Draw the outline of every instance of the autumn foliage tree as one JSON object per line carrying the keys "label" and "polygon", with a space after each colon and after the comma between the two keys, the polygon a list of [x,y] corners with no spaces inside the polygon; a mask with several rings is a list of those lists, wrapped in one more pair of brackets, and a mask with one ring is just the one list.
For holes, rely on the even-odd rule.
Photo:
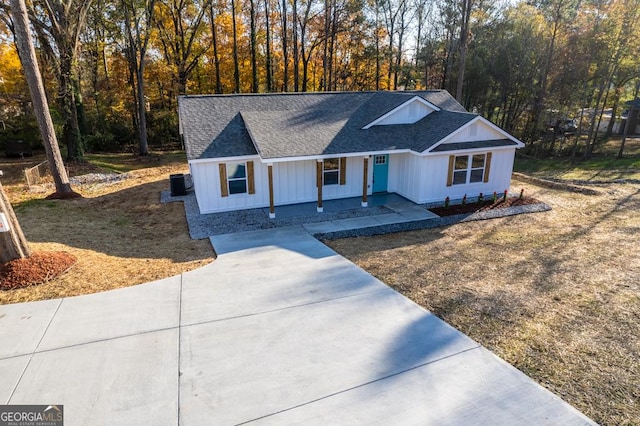
{"label": "autumn foliage tree", "polygon": [[[182,94],[289,91],[447,89],[468,109],[477,111],[526,141],[532,154],[566,152],[566,145],[556,141],[556,133],[547,130],[563,117],[577,119],[583,138],[575,138],[574,154],[590,155],[603,135],[612,133],[627,100],[631,100],[640,77],[638,14],[640,10],[639,0],[613,0],[605,2],[581,2],[573,0],[535,0],[504,4],[475,0],[272,0],[31,0],[30,19],[38,40],[38,53],[44,64],[49,98],[60,101],[51,105],[61,139],[71,159],[80,159],[84,143],[89,150],[128,149],[144,156],[148,147],[179,147],[176,99]],[[3,102],[18,111],[22,90],[9,75],[3,76],[5,93]],[[0,21],[8,25],[0,28],[0,55],[13,40],[6,6],[0,5]],[[0,119],[16,129],[27,114],[9,115],[3,107]],[[614,110],[610,117],[604,115],[607,109]]]}

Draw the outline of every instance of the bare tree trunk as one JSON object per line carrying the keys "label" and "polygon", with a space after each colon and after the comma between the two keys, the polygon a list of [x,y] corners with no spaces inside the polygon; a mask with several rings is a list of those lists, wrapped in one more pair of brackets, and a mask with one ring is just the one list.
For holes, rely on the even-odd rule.
{"label": "bare tree trunk", "polygon": [[[125,27],[129,46],[129,59],[132,77],[135,79],[134,84],[134,95],[137,99],[136,104],[136,111],[139,141],[139,156],[145,156],[149,155],[148,144],[148,136],[146,116],[145,84],[144,79],[145,58],[148,45],[150,28],[153,18],[155,7],[155,0],[151,0],[145,8],[144,12],[145,20],[131,19],[137,15],[135,6],[126,2],[122,2],[122,6],[124,10]],[[184,74],[185,80],[184,84],[186,88],[186,74]]]}
{"label": "bare tree trunk", "polygon": [[292,19],[293,23],[292,27],[293,31],[292,34],[293,62],[294,84],[294,91],[297,92],[299,91],[299,59],[298,36],[298,23],[297,0],[292,0]]}
{"label": "bare tree trunk", "polygon": [[64,119],[63,132],[63,138],[67,148],[67,157],[69,160],[82,161],[84,156],[80,133],[73,79],[73,67],[71,55],[65,49],[60,54],[60,65],[61,79],[60,86],[58,90],[58,100],[63,112]]}
{"label": "bare tree trunk", "polygon": [[216,15],[214,12],[213,2],[210,6],[210,16],[212,35],[213,53],[214,57],[215,79],[215,94],[222,94],[222,89],[220,69],[220,62],[218,50],[217,31],[217,26],[215,22]]}
{"label": "bare tree trunk", "polygon": [[0,184],[0,213],[4,214],[9,226],[8,232],[0,232],[0,263],[5,263],[15,259],[30,257],[31,253],[30,248],[16,217],[12,207],[5,193],[1,183]]}
{"label": "bare tree trunk", "polygon": [[306,92],[308,83],[308,69],[309,63],[314,46],[311,47],[309,52],[307,56],[306,45],[306,36],[307,28],[309,21],[310,12],[311,12],[312,1],[309,0],[306,7],[303,20],[301,24],[300,43],[300,47],[302,60],[303,64],[302,79],[302,92]]}
{"label": "bare tree trunk", "polygon": [[287,0],[282,0],[282,9],[281,13],[282,25],[282,42],[283,64],[283,86],[282,91],[287,93],[289,81],[288,66],[289,55],[288,48],[287,23]]}
{"label": "bare tree trunk", "polygon": [[241,90],[240,86],[239,65],[238,52],[237,35],[236,20],[237,18],[236,13],[236,9],[235,0],[231,0],[232,10],[233,44],[234,77],[234,92],[239,94]]}
{"label": "bare tree trunk", "polygon": [[[620,147],[617,157],[619,158],[623,158],[624,148],[625,150],[625,145],[629,130],[632,116],[634,110],[632,107],[628,112],[627,116],[627,120],[626,120]],[[633,99],[637,99],[638,93],[640,90],[640,79],[636,84]]]}
{"label": "bare tree trunk", "polygon": [[329,56],[329,46],[328,44],[329,40],[330,16],[331,0],[325,0],[324,17],[324,41],[323,64],[323,68],[322,91],[328,91],[328,83],[329,61],[328,54]]}
{"label": "bare tree trunk", "polygon": [[329,76],[328,80],[329,84],[329,91],[335,91],[336,89],[337,80],[336,73],[337,71],[334,67],[334,57],[336,54],[337,24],[338,26],[337,18],[338,10],[336,0],[331,0],[332,6],[331,33],[329,48],[329,62],[328,66],[329,70]]}
{"label": "bare tree trunk", "polygon": [[259,89],[258,73],[257,64],[257,51],[256,28],[256,21],[255,4],[255,0],[250,0],[250,50],[251,54],[252,76],[252,93],[258,93]]}
{"label": "bare tree trunk", "polygon": [[16,42],[31,95],[33,107],[39,126],[48,161],[48,165],[54,180],[56,193],[62,197],[74,194],[71,188],[66,170],[60,152],[48,106],[45,92],[31,36],[28,30],[29,26],[27,11],[24,0],[11,0],[11,6],[14,22]]}
{"label": "bare tree trunk", "polygon": [[264,0],[266,27],[266,92],[273,92],[274,85],[273,80],[273,69],[271,51],[272,48],[271,43],[270,11],[269,5],[270,1],[269,0]]}
{"label": "bare tree trunk", "polygon": [[375,25],[374,29],[375,35],[374,34],[375,46],[375,62],[376,66],[375,77],[375,83],[376,91],[380,91],[380,39],[379,16],[379,4],[378,0],[376,0],[375,5]]}
{"label": "bare tree trunk", "polygon": [[459,48],[460,56],[459,61],[460,61],[456,91],[456,99],[459,103],[463,104],[462,94],[466,67],[466,58],[469,41],[469,30],[471,12],[473,5],[473,0],[462,0],[462,19],[460,31],[460,43]]}

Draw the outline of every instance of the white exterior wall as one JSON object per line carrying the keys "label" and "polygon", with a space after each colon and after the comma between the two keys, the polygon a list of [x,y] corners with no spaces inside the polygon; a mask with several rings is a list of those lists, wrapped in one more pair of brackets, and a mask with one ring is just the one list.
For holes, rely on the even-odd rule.
{"label": "white exterior wall", "polygon": [[[364,158],[360,156],[361,157],[347,157],[347,163],[345,185],[332,185],[323,187],[323,200],[362,196],[363,181],[363,168]],[[315,172],[313,175],[314,179],[313,187],[316,191],[315,180]],[[371,168],[371,159],[370,161],[369,168]]]}
{"label": "white exterior wall", "polygon": [[[476,183],[446,186],[450,152],[439,155],[420,156],[412,153],[390,154],[389,161],[388,192],[394,192],[418,204],[441,201],[448,197],[458,199],[464,196],[475,197],[481,192],[487,197],[495,191],[500,193],[509,188],[515,153],[515,148],[484,151],[464,151],[459,155],[468,155],[492,152],[489,181]],[[256,158],[254,164],[255,194],[236,194],[221,198],[218,161],[190,163],[190,167],[200,210],[202,214],[265,207],[269,206],[268,177],[268,167]],[[316,160],[273,163],[274,206],[317,201],[316,174]],[[346,185],[331,185],[323,187],[323,200],[362,196],[363,156],[347,158]],[[372,190],[373,162],[369,157],[368,179],[368,195]]]}
{"label": "white exterior wall", "polygon": [[417,100],[405,105],[396,112],[376,123],[376,125],[412,124],[420,120],[430,113],[434,111],[434,110],[423,103]]}
{"label": "white exterior wall", "polygon": [[486,152],[492,152],[489,179],[487,183],[482,182],[446,186],[447,181],[449,160],[449,154],[434,156],[422,157],[424,170],[423,181],[429,183],[420,187],[420,195],[418,203],[424,203],[442,201],[448,196],[452,199],[459,199],[465,195],[472,197],[478,196],[481,191],[486,198],[494,192],[502,193],[505,189],[509,189],[515,153],[515,148],[492,151],[475,151],[465,152],[461,155],[479,154]]}
{"label": "white exterior wall", "polygon": [[[255,194],[231,194],[226,197],[221,197],[219,167],[220,161],[190,163],[190,167],[200,211],[202,214],[264,207],[269,207],[268,166],[256,158],[252,160],[254,164]],[[317,201],[316,172],[316,160],[273,163],[274,206]],[[347,157],[346,180],[346,185],[331,185],[323,187],[323,200],[362,196],[363,157]],[[235,163],[243,160],[229,161],[229,163]],[[371,164],[369,170],[371,175]]]}
{"label": "white exterior wall", "polygon": [[444,141],[446,143],[454,143],[469,142],[491,140],[505,139],[505,134],[498,132],[480,121],[476,121],[463,128],[452,136]]}
{"label": "white exterior wall", "polygon": [[[274,183],[274,206],[317,201],[316,172],[316,160],[274,163],[273,167]],[[323,200],[361,196],[362,190],[363,157],[348,157],[347,160],[345,185],[329,185],[323,187]]]}
{"label": "white exterior wall", "polygon": [[394,192],[414,202],[419,203],[421,190],[421,182],[425,182],[423,177],[425,172],[424,168],[426,164],[423,158],[411,153],[404,153],[402,154],[391,154],[389,161],[389,169],[388,192]]}
{"label": "white exterior wall", "polygon": [[[232,194],[222,198],[220,188],[219,161],[190,163],[190,165],[196,196],[201,214],[264,207],[269,205],[268,190],[267,166],[261,163],[259,159],[255,158],[248,161],[253,161],[254,169],[255,194]],[[235,160],[228,163],[237,163],[248,160]]]}

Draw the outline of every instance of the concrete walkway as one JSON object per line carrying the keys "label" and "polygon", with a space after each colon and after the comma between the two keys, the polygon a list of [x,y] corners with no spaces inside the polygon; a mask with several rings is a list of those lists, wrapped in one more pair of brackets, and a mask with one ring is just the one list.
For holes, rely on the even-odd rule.
{"label": "concrete walkway", "polygon": [[593,424],[588,418],[456,330],[358,268],[309,235],[301,226],[211,237],[219,259],[204,268],[158,282],[92,295],[0,307],[0,403],[64,404],[66,425],[135,425],[331,424],[466,425]]}

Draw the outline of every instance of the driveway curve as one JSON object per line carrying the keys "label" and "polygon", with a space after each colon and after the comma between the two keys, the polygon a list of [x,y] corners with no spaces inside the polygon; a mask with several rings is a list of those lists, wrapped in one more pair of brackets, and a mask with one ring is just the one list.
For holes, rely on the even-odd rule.
{"label": "driveway curve", "polygon": [[210,237],[219,258],[207,267],[153,283],[96,294],[0,307],[0,400],[7,404],[63,404],[66,425],[135,424],[175,425],[300,424],[431,424],[435,425],[498,424],[595,424],[589,419],[466,336],[329,249],[299,226]]}

